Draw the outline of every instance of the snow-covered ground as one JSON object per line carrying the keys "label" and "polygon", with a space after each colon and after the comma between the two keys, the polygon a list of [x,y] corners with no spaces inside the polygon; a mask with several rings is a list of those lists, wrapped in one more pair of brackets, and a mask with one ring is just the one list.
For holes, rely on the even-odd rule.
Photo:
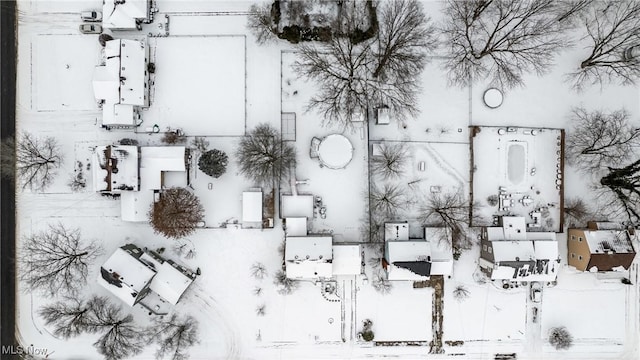
{"label": "snow-covered ground", "polygon": [[[65,161],[53,185],[43,195],[25,191],[18,194],[18,233],[25,236],[56,222],[81,229],[84,238],[99,240],[105,252],[96,262],[89,277],[95,278],[100,265],[118,247],[130,242],[145,248],[167,248],[167,256],[202,272],[174,311],[195,316],[199,320],[201,342],[189,351],[192,359],[335,359],[389,357],[413,359],[426,357],[429,346],[372,346],[356,339],[363,319],[372,319],[376,340],[401,341],[431,341],[432,288],[414,289],[410,283],[396,283],[388,295],[377,294],[371,286],[371,265],[367,263],[368,282],[361,277],[337,283],[344,301],[332,302],[322,296],[320,284],[304,283],[291,295],[278,294],[272,280],[282,261],[277,249],[285,238],[279,221],[269,230],[201,229],[187,239],[198,254],[190,260],[172,252],[173,242],[155,234],[147,224],[127,223],[120,221],[120,202],[87,191],[72,193],[67,184],[78,160],[85,165],[92,146],[111,143],[126,137],[136,139],[142,144],[159,144],[161,135],[103,130],[99,124],[100,113],[91,91],[91,76],[101,54],[96,35],[78,35],[79,11],[101,8],[101,1],[20,1],[17,127],[21,130],[58,138]],[[505,92],[502,106],[491,110],[481,101],[488,84],[479,83],[465,89],[448,87],[439,56],[434,56],[422,75],[421,115],[405,124],[375,125],[344,134],[355,148],[351,162],[342,170],[323,168],[309,156],[310,138],[342,133],[342,129],[320,127],[320,116],[304,109],[315,88],[294,76],[288,65],[293,61],[295,47],[282,42],[259,47],[245,29],[247,1],[190,1],[158,0],[159,16],[169,15],[171,36],[152,39],[156,49],[156,106],[145,113],[145,122],[183,128],[189,135],[207,135],[212,148],[219,148],[231,156],[227,173],[215,180],[194,169],[193,186],[205,206],[207,226],[241,216],[241,192],[254,185],[238,175],[233,156],[234,143],[245,131],[264,121],[280,129],[282,112],[296,112],[298,163],[295,174],[298,180],[310,179],[297,191],[321,196],[328,209],[326,218],[311,221],[314,231],[332,230],[335,241],[360,241],[359,227],[365,214],[369,141],[411,140],[408,175],[426,184],[420,191],[435,185],[469,188],[469,125],[565,128],[571,107],[583,105],[591,110],[627,108],[636,122],[640,113],[638,88],[609,85],[602,90],[593,86],[578,94],[570,89],[561,76],[578,64],[585,51],[580,45],[563,53],[549,74],[541,77],[525,76],[526,87]],[[461,358],[493,359],[493,354],[519,352],[519,359],[551,359],[638,359],[638,310],[640,299],[637,277],[637,259],[632,272],[633,287],[562,267],[556,287],[545,287],[539,308],[541,352],[527,352],[528,287],[505,290],[492,284],[477,282],[478,247],[473,247],[455,263],[453,276],[444,283],[444,341],[465,341],[461,346],[445,346],[445,355],[431,355],[435,360],[459,353]],[[18,294],[18,327],[22,343],[50,349],[52,359],[100,359],[93,346],[96,335],[85,335],[65,341],[52,337],[36,313],[38,307],[54,300],[23,291]],[[566,351],[555,351],[544,339],[550,326],[565,325],[576,339],[573,347]],[[581,195],[589,200],[589,179],[566,167],[564,177],[565,197]],[[250,268],[256,261],[265,265],[269,275],[262,280],[251,277]],[[435,21],[439,21],[441,2],[429,0],[424,6]],[[453,298],[453,288],[464,284],[471,296],[459,302]],[[129,309],[141,325],[148,321],[147,312],[139,307]],[[91,281],[82,295],[109,293]],[[566,265],[566,237],[559,235],[562,263]],[[138,359],[153,359],[154,347],[149,347]],[[419,161],[426,161],[426,171],[418,171]],[[265,316],[258,316],[256,309],[264,304]]]}

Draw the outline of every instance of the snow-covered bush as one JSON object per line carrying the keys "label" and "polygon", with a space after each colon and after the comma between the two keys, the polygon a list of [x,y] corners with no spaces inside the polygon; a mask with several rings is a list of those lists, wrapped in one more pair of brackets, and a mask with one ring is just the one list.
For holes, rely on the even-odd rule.
{"label": "snow-covered bush", "polygon": [[572,336],[564,326],[560,327],[555,327],[550,329],[549,336],[549,343],[554,346],[558,350],[571,348],[573,340]]}
{"label": "snow-covered bush", "polygon": [[255,262],[251,267],[251,274],[254,278],[258,279],[262,279],[267,276],[267,271],[265,265],[259,262]]}
{"label": "snow-covered bush", "polygon": [[466,299],[470,296],[470,291],[463,285],[459,285],[454,289],[453,294],[454,298],[458,301],[461,302]]}

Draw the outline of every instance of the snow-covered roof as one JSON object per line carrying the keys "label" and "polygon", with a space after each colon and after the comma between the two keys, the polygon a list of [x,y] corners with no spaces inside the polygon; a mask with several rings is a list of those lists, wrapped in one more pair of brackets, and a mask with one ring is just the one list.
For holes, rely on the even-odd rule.
{"label": "snow-covered roof", "polygon": [[120,247],[107,260],[102,266],[101,272],[98,276],[98,283],[115,295],[128,305],[133,306],[141,290],[146,287],[154,276],[155,272],[136,258]]}
{"label": "snow-covered roof", "polygon": [[128,0],[124,1],[112,0],[103,0],[103,19],[102,23],[103,27],[111,29],[134,29],[136,26],[136,19],[147,19],[149,12],[149,0]]}
{"label": "snow-covered roof", "polygon": [[333,275],[356,275],[361,273],[361,268],[362,262],[360,245],[333,245],[333,254],[332,269]]}
{"label": "snow-covered roof", "polygon": [[285,244],[285,251],[286,271],[287,277],[299,279],[310,279],[322,277],[331,277],[332,273],[332,237],[328,236],[305,236],[303,237],[287,237]]}
{"label": "snow-covered roof", "polygon": [[140,166],[140,190],[160,190],[162,187],[162,172],[167,171],[186,171],[185,158],[185,147],[181,146],[159,146],[155,147],[141,147]]}
{"label": "snow-covered roof", "polygon": [[243,192],[242,209],[242,222],[262,222],[262,193],[260,190],[256,191],[247,191]]}
{"label": "snow-covered roof", "polygon": [[147,78],[147,60],[148,48],[145,40],[135,40],[118,39],[107,41],[105,45],[105,65],[95,67],[93,81],[94,96],[99,100],[104,100],[103,107],[103,125],[111,126],[118,125],[125,125],[130,126],[135,124],[134,115],[134,106],[144,106],[148,105],[147,93],[148,89]]}
{"label": "snow-covered roof", "polygon": [[557,275],[558,260],[558,245],[557,241],[551,240],[538,240],[534,241],[529,240],[525,241],[493,241],[492,244],[495,264],[492,271],[492,279],[510,279],[522,281],[554,281]]}
{"label": "snow-covered roof", "polygon": [[591,231],[585,230],[584,233],[591,253],[635,253],[629,234],[626,230],[601,230]]}
{"label": "snow-covered roof", "polygon": [[408,223],[404,222],[402,223],[385,223],[385,241],[404,240],[409,240],[409,227]]}
{"label": "snow-covered roof", "polygon": [[123,190],[135,191],[139,189],[138,178],[138,147],[134,146],[116,145],[107,145],[105,146],[97,146],[94,151],[92,168],[93,172],[94,191],[104,191],[119,192]]}
{"label": "snow-covered roof", "polygon": [[157,270],[157,274],[151,282],[150,287],[151,290],[170,303],[174,305],[177,303],[184,292],[193,281],[193,279],[183,273],[168,262],[164,261]]}
{"label": "snow-covered roof", "polygon": [[286,220],[286,231],[285,229],[286,236],[307,236],[307,217],[287,217]]}
{"label": "snow-covered roof", "polygon": [[292,217],[300,217],[313,218],[313,205],[314,199],[313,195],[297,195],[283,194],[281,197],[282,202],[281,205],[281,217],[285,218]]}
{"label": "snow-covered roof", "polygon": [[504,240],[524,240],[526,237],[526,223],[524,217],[507,216],[503,216],[502,221],[504,233]]}
{"label": "snow-covered roof", "polygon": [[141,191],[134,191],[122,192],[120,197],[121,207],[121,216],[123,221],[140,222],[148,222],[149,220],[148,214],[153,203],[154,199],[154,192],[151,190],[143,190]]}

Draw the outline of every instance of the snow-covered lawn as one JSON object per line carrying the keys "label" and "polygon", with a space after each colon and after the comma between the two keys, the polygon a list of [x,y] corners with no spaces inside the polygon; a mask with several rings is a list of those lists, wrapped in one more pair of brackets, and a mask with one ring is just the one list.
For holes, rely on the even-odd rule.
{"label": "snow-covered lawn", "polygon": [[625,337],[625,291],[626,285],[621,284],[619,280],[599,280],[593,273],[579,273],[566,266],[558,275],[558,286],[544,289],[541,313],[542,325],[542,335],[545,336],[551,327],[565,326],[576,340],[603,339],[622,343]]}
{"label": "snow-covered lawn", "polygon": [[[78,34],[68,35],[40,34],[34,37],[31,57],[32,65],[32,92],[31,107],[40,111],[59,111],[98,110],[97,103],[93,95],[92,80],[94,67],[99,63],[101,47],[97,40],[97,35],[84,35]],[[60,84],[65,84],[63,92],[60,88]]]}
{"label": "snow-covered lawn", "polygon": [[166,127],[181,128],[187,135],[198,135],[239,136],[245,134],[245,36],[198,36],[194,37],[178,36],[149,39],[151,50],[151,60],[156,64],[155,79],[151,87],[151,106],[141,114],[145,123],[142,128],[158,124],[163,131]]}
{"label": "snow-covered lawn", "polygon": [[[290,52],[282,52],[282,111],[296,113],[296,132],[294,145],[298,153],[295,175],[298,180],[309,180],[308,185],[299,185],[297,189],[299,193],[312,194],[322,197],[323,203],[326,207],[326,220],[319,217],[312,219],[311,224],[313,231],[333,230],[335,241],[360,241],[360,225],[365,215],[368,186],[367,143],[365,137],[366,128],[358,127],[355,132],[343,131],[343,129],[321,127],[322,117],[314,111],[305,111],[308,100],[316,90],[312,85],[296,78],[290,66],[295,60],[295,54]],[[321,167],[318,158],[310,158],[310,145],[313,137],[322,138],[333,133],[339,133],[346,137],[354,149],[351,161],[342,169],[331,169],[327,167]],[[286,184],[281,184],[283,192],[290,193],[290,187]]]}
{"label": "snow-covered lawn", "polygon": [[372,329],[375,335],[375,341],[432,341],[432,297],[433,289],[429,288],[414,289],[412,281],[394,281],[391,292],[383,295],[375,291],[370,284],[362,285],[357,295],[356,330],[362,331],[362,321],[369,318],[373,324]]}

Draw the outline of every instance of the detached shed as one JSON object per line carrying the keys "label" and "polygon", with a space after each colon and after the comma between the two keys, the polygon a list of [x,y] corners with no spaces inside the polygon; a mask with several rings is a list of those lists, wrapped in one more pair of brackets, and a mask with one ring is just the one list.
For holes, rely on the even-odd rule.
{"label": "detached shed", "polygon": [[242,228],[262,228],[263,212],[263,197],[261,189],[258,188],[243,192],[242,197]]}

